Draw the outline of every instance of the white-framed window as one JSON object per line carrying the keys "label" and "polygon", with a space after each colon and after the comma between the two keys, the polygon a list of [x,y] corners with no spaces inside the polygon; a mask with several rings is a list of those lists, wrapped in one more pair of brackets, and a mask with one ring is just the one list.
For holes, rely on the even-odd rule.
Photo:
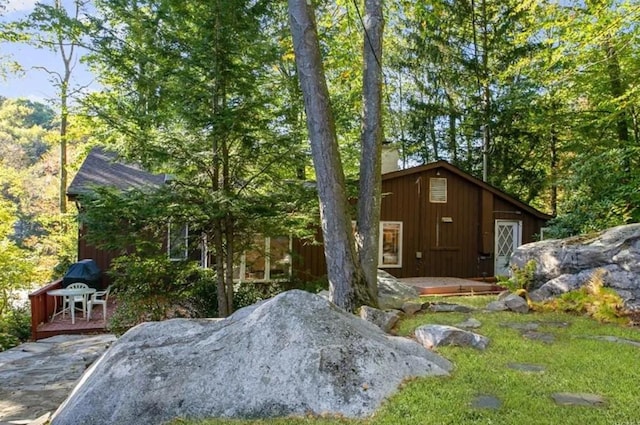
{"label": "white-framed window", "polygon": [[167,253],[169,260],[174,261],[181,261],[188,258],[188,227],[186,224],[180,225],[169,223],[168,228]]}
{"label": "white-framed window", "polygon": [[430,178],[429,180],[430,184],[429,197],[431,203],[447,203],[447,178]]}
{"label": "white-framed window", "polygon": [[285,280],[291,276],[291,262],[292,238],[289,236],[277,236],[271,237],[255,236],[252,248],[246,251],[242,256],[240,262],[234,269],[234,279],[242,281],[262,281]]}
{"label": "white-framed window", "polygon": [[403,223],[399,221],[380,221],[379,256],[379,268],[402,268],[402,245]]}

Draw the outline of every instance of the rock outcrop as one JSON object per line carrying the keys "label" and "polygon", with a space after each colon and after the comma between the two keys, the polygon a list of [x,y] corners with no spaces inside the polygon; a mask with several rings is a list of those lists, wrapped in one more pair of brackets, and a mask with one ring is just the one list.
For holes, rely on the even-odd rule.
{"label": "rock outcrop", "polygon": [[460,329],[452,326],[442,325],[424,325],[417,328],[414,333],[417,341],[421,343],[425,348],[431,349],[440,346],[449,345],[465,347],[469,346],[483,351],[487,346],[489,342],[488,338],[478,334]]}
{"label": "rock outcrop", "polygon": [[341,310],[321,297],[295,289],[240,310],[224,320],[197,320],[179,319],[139,325],[122,336],[90,369],[71,395],[53,416],[52,425],[89,424],[160,424],[175,418],[237,417],[252,418],[330,414],[357,417],[370,416],[388,396],[395,392],[401,382],[412,376],[445,375],[453,368],[450,362],[409,339],[389,336],[372,324]]}
{"label": "rock outcrop", "polygon": [[407,301],[415,299],[420,296],[418,289],[410,285],[405,284],[401,282],[396,278],[390,274],[382,270],[378,270],[378,297],[379,307],[382,309],[402,309],[403,304]]}
{"label": "rock outcrop", "polygon": [[524,245],[516,249],[511,260],[511,265],[523,268],[528,261],[535,260],[536,266],[531,295],[532,300],[540,300],[558,295],[578,288],[585,284],[597,269],[604,269],[602,278],[605,286],[613,288],[623,299],[627,308],[634,310],[640,309],[640,223],[615,227],[595,235],[555,240],[547,240]]}
{"label": "rock outcrop", "polygon": [[397,323],[400,318],[400,312],[396,310],[385,311],[367,306],[362,306],[360,309],[360,317],[365,320],[377,326],[388,334],[396,323]]}

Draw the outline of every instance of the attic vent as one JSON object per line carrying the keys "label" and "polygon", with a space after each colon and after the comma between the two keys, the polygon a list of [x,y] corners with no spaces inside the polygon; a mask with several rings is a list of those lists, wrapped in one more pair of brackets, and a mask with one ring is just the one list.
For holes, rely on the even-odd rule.
{"label": "attic vent", "polygon": [[447,178],[430,178],[430,203],[447,203]]}

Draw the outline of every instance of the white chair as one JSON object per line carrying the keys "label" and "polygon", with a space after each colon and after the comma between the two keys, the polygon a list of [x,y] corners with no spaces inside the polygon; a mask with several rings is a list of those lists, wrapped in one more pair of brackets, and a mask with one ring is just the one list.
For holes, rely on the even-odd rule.
{"label": "white chair", "polygon": [[[72,296],[68,296],[64,297],[64,303],[63,308],[76,308],[76,303],[81,303],[82,305],[83,313],[86,318],[87,304],[87,299],[86,295],[76,295]],[[89,289],[88,285],[79,282],[77,283],[73,283],[68,285],[65,289]]]}
{"label": "white chair", "polygon": [[91,295],[87,305],[88,309],[88,313],[87,320],[90,320],[91,316],[92,309],[94,305],[103,305],[103,320],[106,320],[107,304],[111,286],[109,286],[106,290],[102,291],[98,291]]}

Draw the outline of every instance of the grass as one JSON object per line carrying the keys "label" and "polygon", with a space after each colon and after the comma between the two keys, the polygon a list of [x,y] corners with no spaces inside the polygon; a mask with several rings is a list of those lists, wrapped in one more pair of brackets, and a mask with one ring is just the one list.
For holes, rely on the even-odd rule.
{"label": "grass", "polygon": [[[453,325],[473,316],[483,324],[476,332],[489,337],[491,342],[485,351],[456,347],[441,347],[436,351],[454,363],[455,368],[451,376],[444,378],[423,378],[411,380],[384,404],[372,418],[361,420],[350,420],[342,418],[287,418],[268,420],[246,421],[238,420],[174,421],[174,425],[228,425],[341,424],[378,425],[405,424],[409,425],[480,424],[560,424],[570,425],[599,424],[640,425],[638,386],[640,379],[640,347],[590,338],[608,335],[640,342],[640,330],[611,324],[599,324],[592,319],[560,313],[538,313],[523,315],[508,312],[490,313],[475,312],[470,314],[454,313],[422,313],[402,321],[397,328],[398,335],[410,336],[416,327],[429,323]],[[556,392],[575,392],[599,394],[607,399],[607,407],[557,406],[550,396]],[[505,323],[525,323],[540,322],[538,331],[553,334],[556,341],[550,344],[524,338],[518,330],[504,326]],[[497,410],[471,408],[471,402],[477,395],[491,395],[500,399],[503,405]],[[485,306],[493,297],[464,297],[445,301],[475,306]],[[522,372],[508,368],[508,363],[525,363],[543,366],[546,370],[541,373]],[[562,328],[559,323],[569,324]]]}

